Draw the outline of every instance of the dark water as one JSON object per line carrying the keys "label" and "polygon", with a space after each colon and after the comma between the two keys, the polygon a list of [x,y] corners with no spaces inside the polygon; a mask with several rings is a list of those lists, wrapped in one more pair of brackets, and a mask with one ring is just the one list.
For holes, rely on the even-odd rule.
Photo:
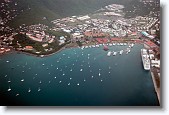
{"label": "dark water", "polygon": [[[102,50],[102,47],[98,48],[83,49],[77,48],[67,49],[61,52],[51,56],[43,58],[40,58],[23,54],[18,54],[14,53],[6,55],[0,57],[0,93],[1,105],[36,105],[75,106],[157,106],[159,105],[151,77],[150,72],[144,70],[142,64],[140,53],[140,49],[144,46],[140,45],[135,45],[131,50],[131,52],[127,55],[125,52],[121,55],[112,56],[108,57],[106,52]],[[113,51],[120,51],[121,49],[125,49],[129,46],[113,46],[109,48]],[[10,86],[11,91],[7,91]],[[31,92],[27,92],[30,88]],[[40,91],[37,90],[40,88]],[[7,82],[12,81],[9,83]]]}

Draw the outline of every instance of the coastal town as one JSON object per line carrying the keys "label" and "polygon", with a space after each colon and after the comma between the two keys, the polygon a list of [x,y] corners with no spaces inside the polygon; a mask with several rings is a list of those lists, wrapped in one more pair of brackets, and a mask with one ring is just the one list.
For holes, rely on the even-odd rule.
{"label": "coastal town", "polygon": [[[5,0],[5,2],[0,4],[0,7],[3,9],[0,11],[6,13],[7,18],[2,19],[0,16],[0,32],[3,34],[0,34],[0,55],[5,55],[6,53],[14,51],[26,53],[37,56],[42,57],[53,54],[66,48],[77,47],[82,48],[89,48],[103,46],[109,47],[113,45],[120,45],[143,44],[145,49],[147,49],[148,53],[148,57],[150,61],[150,69],[155,89],[159,101],[160,103],[160,17],[160,12],[158,11],[156,12],[152,10],[148,15],[144,16],[139,16],[128,18],[124,17],[126,13],[135,13],[137,9],[130,11],[122,11],[126,6],[118,4],[113,4],[105,6],[93,13],[88,14],[84,15],[73,16],[56,19],[51,21],[52,26],[45,25],[40,23],[31,25],[22,24],[16,29],[10,27],[6,25],[9,21],[16,17],[17,15],[15,10],[7,11],[3,8],[11,1]],[[157,0],[139,0],[145,5],[152,6],[155,8],[159,8],[161,2]],[[43,20],[46,20],[46,17],[43,17]],[[18,5],[15,2],[14,5]],[[19,12],[23,12],[22,10]]]}

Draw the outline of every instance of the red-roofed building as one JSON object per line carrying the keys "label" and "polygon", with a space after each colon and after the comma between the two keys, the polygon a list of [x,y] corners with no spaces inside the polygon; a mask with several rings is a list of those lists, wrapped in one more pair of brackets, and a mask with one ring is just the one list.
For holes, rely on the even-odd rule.
{"label": "red-roofed building", "polygon": [[25,49],[28,50],[33,50],[33,47],[31,46],[25,46]]}
{"label": "red-roofed building", "polygon": [[108,41],[108,39],[106,38],[104,38],[102,39],[103,43],[107,43]]}
{"label": "red-roofed building", "polygon": [[132,40],[136,43],[143,43],[143,41],[139,39],[134,39]]}
{"label": "red-roofed building", "polygon": [[99,44],[106,43],[109,41],[108,38],[96,38],[96,40]]}
{"label": "red-roofed building", "polygon": [[154,43],[150,41],[146,41],[145,44],[146,45],[150,47],[151,48],[157,48],[158,46]]}
{"label": "red-roofed building", "polygon": [[96,38],[96,41],[100,44],[102,44],[103,43],[102,38]]}
{"label": "red-roofed building", "polygon": [[123,39],[121,38],[111,38],[111,41],[121,41]]}

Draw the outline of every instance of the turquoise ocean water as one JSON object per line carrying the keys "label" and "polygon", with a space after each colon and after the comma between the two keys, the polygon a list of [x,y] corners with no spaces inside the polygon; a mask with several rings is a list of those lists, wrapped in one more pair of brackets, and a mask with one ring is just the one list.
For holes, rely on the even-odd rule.
{"label": "turquoise ocean water", "polygon": [[[89,48],[85,49],[75,48],[67,49],[48,57],[41,58],[33,56],[29,56],[25,54],[18,54],[15,52],[10,54],[4,55],[0,57],[0,99],[1,97],[0,105],[26,105],[49,106],[47,105],[56,106],[157,106],[159,105],[156,94],[154,88],[151,76],[149,71],[145,71],[143,68],[140,53],[140,49],[144,47],[138,44],[131,48],[131,53],[127,54],[125,52],[121,55],[112,56],[108,57],[107,52],[103,50],[103,46],[100,46],[100,48]],[[119,51],[128,47],[129,46],[113,46],[108,48],[112,51]],[[6,90],[11,89],[11,92]]]}

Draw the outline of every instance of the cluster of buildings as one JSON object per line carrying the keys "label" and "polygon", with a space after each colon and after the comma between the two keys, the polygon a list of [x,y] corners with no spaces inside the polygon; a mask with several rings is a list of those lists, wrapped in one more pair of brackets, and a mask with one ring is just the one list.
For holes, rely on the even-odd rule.
{"label": "cluster of buildings", "polygon": [[135,28],[133,29],[136,29],[138,31],[144,31],[142,30],[146,31],[150,31],[152,33],[150,34],[155,34],[155,30],[158,30],[160,26],[159,27],[160,23],[160,20],[158,18],[154,17],[146,17],[138,16],[135,18],[130,19],[132,23],[130,24],[134,25]]}
{"label": "cluster of buildings", "polygon": [[[55,25],[52,29],[52,30],[56,31],[61,30],[70,33],[72,38],[72,41],[84,41],[86,38],[89,39],[100,37],[109,37],[107,36],[114,37],[126,37],[131,31],[131,35],[133,34],[132,32],[134,31],[130,30],[131,25],[129,20],[128,22],[128,19],[124,19],[122,16],[122,15],[115,13],[121,11],[122,7],[123,8],[125,7],[123,5],[113,4],[105,7],[106,12],[101,12],[99,15],[102,15],[103,17],[107,17],[110,15],[118,18],[103,19],[105,18],[95,17],[92,16],[96,14],[91,15],[77,16],[68,17],[60,19],[57,19],[51,22]],[[110,12],[108,12],[106,11],[110,10]]]}
{"label": "cluster of buildings", "polygon": [[23,34],[25,32],[28,37],[33,40],[39,42],[47,42],[52,43],[54,41],[55,37],[56,36],[49,35],[49,34],[45,32],[48,28],[48,26],[41,24],[35,24],[37,25],[33,25],[26,27],[21,27],[21,32],[24,31]]}
{"label": "cluster of buildings", "polygon": [[[153,39],[154,39],[156,32],[156,30],[159,30],[160,26],[160,20],[156,17],[147,16],[143,17],[142,16],[138,16],[134,18],[124,18],[123,5],[116,4],[112,4],[100,9],[99,12],[95,12],[94,14],[90,14],[86,15],[66,17],[61,19],[57,19],[50,22],[54,23],[52,29],[45,25],[41,24],[37,24],[29,26],[23,25],[19,27],[19,32],[25,34],[31,39],[38,42],[45,43],[42,45],[45,49],[49,44],[47,43],[51,43],[55,41],[56,37],[56,36],[47,33],[47,30],[56,31],[63,31],[70,34],[71,41],[74,42],[78,41],[82,42],[91,41],[95,40],[99,38],[122,38],[124,39],[130,37],[128,38],[133,38],[133,37],[137,38],[141,36],[144,38]],[[56,38],[59,41],[59,45],[60,45],[64,44],[66,40],[65,36],[60,36]],[[13,3],[15,7],[18,3],[14,3],[8,0],[6,0],[5,3],[1,3],[0,7],[4,7],[9,3]],[[8,27],[3,26],[0,30],[1,31],[9,31],[11,34],[13,30]],[[147,4],[154,4],[154,2],[143,0],[139,1],[142,2],[146,5]],[[6,38],[2,41],[9,39],[9,36],[8,36],[4,34],[0,36],[2,38]],[[5,18],[0,18],[1,25],[5,24],[3,23]],[[30,46],[24,47],[29,50],[34,49]],[[147,46],[154,47],[152,44],[150,46],[149,42],[145,42]],[[3,10],[2,12],[4,13],[7,11]],[[157,6],[158,8],[158,3],[155,3]]]}
{"label": "cluster of buildings", "polygon": [[0,47],[0,54],[3,54],[10,51],[12,50],[9,48],[4,47]]}
{"label": "cluster of buildings", "polygon": [[110,4],[112,5],[105,6],[106,11],[107,10],[112,11],[122,12],[122,9],[125,7],[123,5],[115,4]]}

